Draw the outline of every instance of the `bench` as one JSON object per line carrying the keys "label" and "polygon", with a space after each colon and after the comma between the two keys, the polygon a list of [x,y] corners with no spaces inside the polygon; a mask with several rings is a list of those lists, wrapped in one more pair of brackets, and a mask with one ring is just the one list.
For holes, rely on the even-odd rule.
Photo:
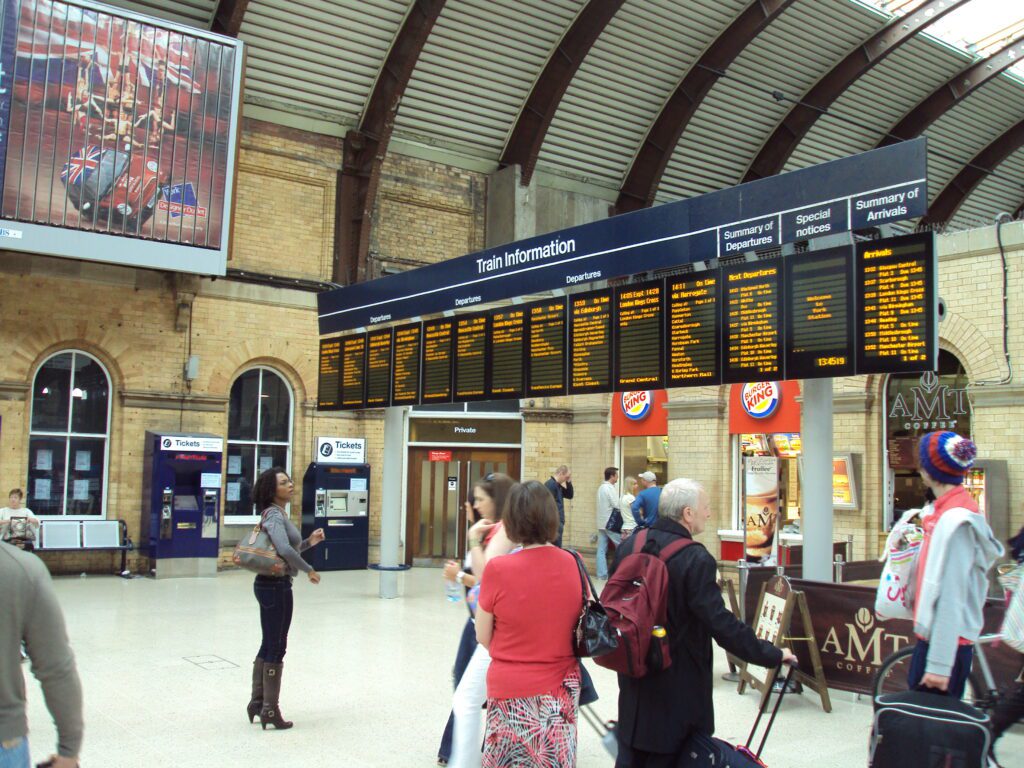
{"label": "bench", "polygon": [[101,551],[121,551],[120,575],[128,579],[131,575],[127,568],[127,553],[135,548],[128,535],[126,522],[122,519],[112,520],[52,520],[42,519],[40,527],[39,539],[35,549],[40,552],[78,552]]}

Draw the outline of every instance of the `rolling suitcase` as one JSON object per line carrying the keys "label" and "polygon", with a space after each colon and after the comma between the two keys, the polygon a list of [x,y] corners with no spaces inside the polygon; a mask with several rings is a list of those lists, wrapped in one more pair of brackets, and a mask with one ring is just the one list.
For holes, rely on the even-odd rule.
{"label": "rolling suitcase", "polygon": [[869,748],[869,768],[983,768],[987,766],[991,743],[990,720],[988,715],[965,703],[947,696],[917,691],[881,694],[874,700],[875,712]]}
{"label": "rolling suitcase", "polygon": [[[795,667],[791,666],[787,674],[756,752],[752,751],[755,734],[767,704],[767,697],[759,709],[749,736],[745,746],[734,746],[723,740],[700,733],[692,733],[685,746],[679,768],[767,768],[766,764],[759,759],[785,693],[791,690],[791,680]],[[773,689],[778,679],[781,667],[775,671],[772,683]]]}

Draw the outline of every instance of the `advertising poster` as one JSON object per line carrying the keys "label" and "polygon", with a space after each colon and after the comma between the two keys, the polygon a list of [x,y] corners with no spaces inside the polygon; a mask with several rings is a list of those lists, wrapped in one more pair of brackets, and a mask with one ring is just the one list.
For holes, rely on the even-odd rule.
{"label": "advertising poster", "polygon": [[3,4],[2,55],[11,97],[2,153],[2,217],[9,219],[219,250],[224,233],[226,176],[233,161],[228,150],[237,52],[233,46],[154,25],[55,0],[0,0]]}
{"label": "advertising poster", "polygon": [[745,550],[748,557],[764,560],[771,555],[775,539],[778,517],[779,491],[778,468],[778,459],[770,456],[749,456],[744,459]]}

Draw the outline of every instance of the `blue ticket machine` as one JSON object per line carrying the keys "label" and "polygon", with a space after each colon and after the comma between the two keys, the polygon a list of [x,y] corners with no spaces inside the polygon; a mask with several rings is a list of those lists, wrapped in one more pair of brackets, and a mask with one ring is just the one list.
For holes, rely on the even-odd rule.
{"label": "blue ticket machine", "polygon": [[147,431],[145,440],[141,543],[150,560],[150,570],[157,577],[216,576],[219,551],[221,472],[223,440],[213,435],[201,434],[157,433]]}
{"label": "blue ticket machine", "polygon": [[324,542],[302,554],[316,570],[366,569],[368,562],[368,508],[370,467],[366,464],[337,464],[314,462],[309,465],[303,479],[302,508],[302,536],[307,537],[317,528],[323,528],[325,535]]}

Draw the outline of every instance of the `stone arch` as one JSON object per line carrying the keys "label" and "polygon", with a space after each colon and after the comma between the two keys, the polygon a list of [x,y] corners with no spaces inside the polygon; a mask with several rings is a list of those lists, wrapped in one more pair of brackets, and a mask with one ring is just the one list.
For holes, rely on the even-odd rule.
{"label": "stone arch", "polygon": [[999,380],[1004,374],[999,354],[977,326],[963,315],[949,312],[944,321],[939,327],[939,346],[956,355],[963,365],[971,382],[983,380]]}
{"label": "stone arch", "polygon": [[315,390],[316,374],[315,362],[312,356],[304,357],[292,349],[286,348],[284,342],[272,341],[268,351],[266,340],[248,341],[229,349],[211,374],[209,382],[209,394],[228,397],[233,383],[242,372],[254,366],[266,366],[279,372],[288,382],[292,389],[297,410],[303,405]]}
{"label": "stone arch", "polygon": [[14,341],[13,348],[7,363],[6,372],[10,378],[30,385],[40,364],[48,357],[64,349],[76,349],[92,355],[104,365],[111,379],[112,392],[124,388],[126,380],[124,371],[119,363],[120,357],[130,347],[123,337],[109,331],[101,324],[85,320],[79,323],[51,320],[33,328]]}
{"label": "stone arch", "polygon": [[[30,388],[39,369],[46,360],[57,353],[75,351],[84,352],[97,359],[105,369],[110,379],[110,396],[112,400],[117,391],[123,388],[124,380],[124,375],[116,359],[104,348],[87,340],[78,338],[59,342],[51,343],[32,358],[24,380]],[[30,403],[32,396],[30,391],[27,398]]]}

